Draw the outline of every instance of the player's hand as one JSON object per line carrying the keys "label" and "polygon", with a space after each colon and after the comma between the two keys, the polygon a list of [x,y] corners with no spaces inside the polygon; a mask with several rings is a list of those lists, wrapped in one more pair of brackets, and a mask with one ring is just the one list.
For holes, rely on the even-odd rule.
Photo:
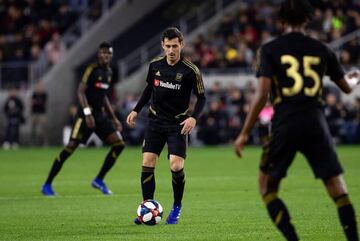
{"label": "player's hand", "polygon": [[195,127],[196,123],[196,119],[192,117],[189,117],[183,121],[183,122],[179,124],[184,126],[183,127],[181,131],[181,134],[186,135],[190,134],[194,127]]}
{"label": "player's hand", "polygon": [[131,111],[127,117],[127,121],[126,119],[127,124],[134,127],[136,124],[136,122],[135,121],[138,113],[134,111]]}
{"label": "player's hand", "polygon": [[86,115],[85,118],[86,123],[88,128],[91,129],[95,129],[95,121],[93,115]]}
{"label": "player's hand", "polygon": [[353,70],[352,70],[345,75],[345,79],[351,88],[354,88],[355,86],[360,84],[360,71],[357,69]]}
{"label": "player's hand", "polygon": [[244,134],[240,134],[236,140],[235,139],[234,146],[236,155],[240,158],[242,157],[242,151],[244,147],[245,143],[246,144],[248,140],[248,135]]}
{"label": "player's hand", "polygon": [[119,120],[115,118],[114,120],[113,118],[113,123],[116,129],[117,129],[120,133],[123,129],[122,125]]}

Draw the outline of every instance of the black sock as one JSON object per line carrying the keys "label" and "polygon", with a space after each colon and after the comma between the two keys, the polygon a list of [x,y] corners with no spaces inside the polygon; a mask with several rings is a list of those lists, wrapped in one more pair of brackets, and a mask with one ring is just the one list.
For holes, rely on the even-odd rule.
{"label": "black sock", "polygon": [[155,181],[154,168],[152,167],[148,167],[142,166],[141,183],[142,190],[143,200],[152,199],[154,198],[155,186]]}
{"label": "black sock", "polygon": [[66,161],[68,157],[72,154],[74,150],[69,148],[70,147],[65,147],[67,148],[63,149],[59,156],[56,158],[53,164],[48,177],[45,183],[47,184],[51,184],[56,175],[58,174],[62,167],[64,162]]}
{"label": "black sock", "polygon": [[272,220],[277,227],[285,237],[288,241],[298,241],[299,239],[297,235],[294,227],[291,222],[289,213],[285,205],[282,200],[277,197],[277,193],[270,193],[266,195],[265,195],[263,199],[266,204],[267,209],[270,216]]}
{"label": "black sock", "polygon": [[108,171],[112,168],[116,161],[116,160],[121,153],[124,148],[125,148],[124,143],[123,141],[118,141],[112,145],[112,147],[106,157],[102,167],[96,178],[103,180]]}
{"label": "black sock", "polygon": [[174,198],[174,204],[180,206],[182,201],[184,191],[185,181],[185,175],[183,169],[182,169],[178,171],[171,171],[172,173],[172,182]]}
{"label": "black sock", "polygon": [[359,239],[357,229],[357,225],[355,212],[350,200],[347,194],[344,194],[334,199],[338,209],[339,218],[344,231],[347,239],[349,241],[359,241]]}

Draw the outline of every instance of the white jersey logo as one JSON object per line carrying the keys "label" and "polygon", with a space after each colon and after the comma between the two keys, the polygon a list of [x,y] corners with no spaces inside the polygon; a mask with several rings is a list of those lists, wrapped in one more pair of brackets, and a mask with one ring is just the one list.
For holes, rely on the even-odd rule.
{"label": "white jersey logo", "polygon": [[159,86],[162,87],[175,90],[179,90],[181,88],[181,84],[173,84],[169,82],[167,82],[159,81]]}

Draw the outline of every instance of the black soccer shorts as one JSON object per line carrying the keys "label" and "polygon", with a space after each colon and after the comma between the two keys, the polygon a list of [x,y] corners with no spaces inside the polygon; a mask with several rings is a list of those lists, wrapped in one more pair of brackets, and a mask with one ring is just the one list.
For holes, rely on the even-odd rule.
{"label": "black soccer shorts", "polygon": [[273,127],[272,132],[268,141],[264,146],[260,168],[263,172],[268,174],[276,179],[280,179],[286,176],[289,167],[298,151],[303,153],[311,167],[316,178],[327,179],[341,174],[343,171],[338,159],[329,129],[322,110],[317,109],[304,112],[290,116],[285,120]]}
{"label": "black soccer shorts", "polygon": [[85,118],[86,117],[80,116],[77,117],[75,122],[73,125],[70,140],[80,141],[80,143],[86,144],[89,138],[94,131],[98,137],[104,142],[105,142],[107,137],[111,134],[115,132],[116,132],[116,130],[111,121],[103,114],[94,114],[95,124],[95,130],[89,129],[87,126]]}
{"label": "black soccer shorts", "polygon": [[186,157],[186,153],[188,142],[188,135],[182,135],[181,130],[182,126],[166,125],[160,125],[149,119],[149,122],[145,132],[142,152],[156,153],[159,157],[164,147],[165,143],[167,143],[168,149],[168,159],[170,155],[174,155],[179,156],[185,159]]}

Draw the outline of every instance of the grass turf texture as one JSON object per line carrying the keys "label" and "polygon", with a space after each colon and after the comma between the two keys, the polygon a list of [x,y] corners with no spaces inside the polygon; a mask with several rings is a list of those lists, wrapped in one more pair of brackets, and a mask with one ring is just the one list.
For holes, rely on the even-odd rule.
{"label": "grass turf texture", "polygon": [[[106,182],[115,195],[105,196],[90,186],[91,181],[99,170],[108,149],[78,149],[66,163],[52,186],[59,195],[55,198],[43,197],[40,193],[40,188],[47,175],[54,158],[59,152],[61,148],[45,149],[22,149],[15,151],[0,151],[0,240],[108,240],[212,240],[271,241],[283,239],[270,221],[263,204],[258,194],[257,183],[258,166],[261,149],[256,147],[246,147],[242,161],[236,158],[231,147],[218,148],[193,148],[189,150],[186,166],[186,184],[182,215],[179,225],[165,225],[165,220],[155,226],[133,225],[137,207],[141,200],[141,192],[140,188],[141,154],[140,148],[127,148],[107,177]],[[337,217],[335,206],[326,194],[321,182],[314,179],[311,171],[302,155],[298,154],[282,186],[281,196],[287,204],[302,241],[339,241],[345,239]],[[338,153],[346,172],[345,176],[350,192],[350,196],[357,210],[359,221],[360,207],[360,188],[358,184],[359,162],[359,147],[338,147]],[[165,151],[159,160],[156,170],[156,188],[155,197],[164,207],[164,219],[166,218],[172,204],[171,176]]]}

